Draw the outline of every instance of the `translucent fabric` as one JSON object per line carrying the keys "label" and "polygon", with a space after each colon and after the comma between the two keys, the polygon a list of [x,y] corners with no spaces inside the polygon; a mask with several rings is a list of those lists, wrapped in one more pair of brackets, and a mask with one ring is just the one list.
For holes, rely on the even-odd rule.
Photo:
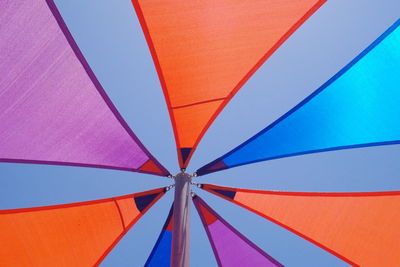
{"label": "translucent fabric", "polygon": [[9,210],[0,210],[0,233],[2,245],[0,252],[0,266],[60,266],[70,267],[75,266],[98,266],[106,256],[124,235],[158,199],[164,195],[165,189],[161,188],[153,190],[117,197],[69,204]]}
{"label": "translucent fabric", "polygon": [[400,191],[348,193],[319,193],[266,191],[242,189],[223,187],[212,185],[203,185],[203,189],[241,206],[279,225],[322,248],[354,266],[372,267],[379,266],[400,266],[400,227]]}
{"label": "translucent fabric", "polygon": [[287,113],[263,130],[225,155],[201,168],[196,173],[200,175],[228,168],[261,161],[310,153],[369,146],[396,144],[400,143],[400,107],[399,103],[400,95],[399,85],[400,81],[400,20],[399,20],[358,56],[316,91]]}
{"label": "translucent fabric", "polygon": [[204,134],[221,111],[234,95],[252,75],[291,34],[323,4],[326,0],[304,0],[292,1],[270,0],[254,0],[250,1],[234,0],[205,1],[165,0],[150,1],[146,0],[132,0],[140,21],[155,63],[166,100],[175,134],[180,166],[184,169],[189,162],[191,156]]}
{"label": "translucent fabric", "polygon": [[0,116],[0,162],[9,162],[54,164],[106,168],[144,172],[159,175],[169,174],[154,158],[140,142],[113,105],[89,66],[68,30],[53,1],[23,0],[25,1],[0,1],[0,8]]}
{"label": "translucent fabric", "polygon": [[145,264],[145,267],[170,267],[171,255],[172,240],[173,220],[173,206],[172,206],[169,213],[166,221],[159,236],[155,245],[153,248],[151,253]]}
{"label": "translucent fabric", "polygon": [[195,206],[199,214],[206,231],[214,252],[218,265],[226,267],[234,267],[238,266],[245,267],[256,267],[283,266],[278,262],[254,244],[229,224],[213,210],[199,197],[195,196],[193,199]]}

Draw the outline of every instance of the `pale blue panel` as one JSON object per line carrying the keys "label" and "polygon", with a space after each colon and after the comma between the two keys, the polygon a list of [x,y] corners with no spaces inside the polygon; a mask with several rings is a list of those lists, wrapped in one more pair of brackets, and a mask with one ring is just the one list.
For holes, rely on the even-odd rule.
{"label": "pale blue panel", "polygon": [[[259,161],[291,156],[324,151],[358,147],[399,143],[400,137],[400,29],[398,20],[395,24],[356,58],[314,93],[282,117],[259,133],[238,147],[221,158],[227,168]],[[201,173],[216,171],[222,167],[212,168],[217,162],[221,167],[221,160],[216,161],[200,169]]]}

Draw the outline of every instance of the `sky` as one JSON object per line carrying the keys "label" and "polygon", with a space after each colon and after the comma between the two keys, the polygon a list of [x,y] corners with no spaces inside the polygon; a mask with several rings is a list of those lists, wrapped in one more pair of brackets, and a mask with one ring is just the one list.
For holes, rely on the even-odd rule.
{"label": "sky", "polygon": [[[207,132],[193,157],[188,169],[189,173],[227,152],[270,124],[320,86],[363,50],[400,17],[400,2],[396,0],[338,0],[327,2],[281,46],[278,50],[254,75],[231,101]],[[141,141],[172,174],[179,172],[173,134],[167,109],[152,59],[134,10],[129,0],[56,0],[57,5],[75,39],[96,75],[117,108]],[[263,162],[235,168],[198,178],[194,181],[234,187],[268,190],[320,192],[348,192],[400,190],[400,163],[400,145],[386,146],[320,153]],[[172,179],[143,174],[90,168],[0,163],[0,209],[7,209],[50,205],[97,199],[143,191],[172,184]],[[286,266],[347,266],[347,264],[321,249],[272,223],[250,212],[198,189],[192,189],[232,225],[269,254]],[[101,266],[142,266],[150,253],[168,213],[174,193],[169,191],[127,234],[103,262]],[[196,211],[192,205],[191,216],[191,266],[216,266],[215,259]]]}

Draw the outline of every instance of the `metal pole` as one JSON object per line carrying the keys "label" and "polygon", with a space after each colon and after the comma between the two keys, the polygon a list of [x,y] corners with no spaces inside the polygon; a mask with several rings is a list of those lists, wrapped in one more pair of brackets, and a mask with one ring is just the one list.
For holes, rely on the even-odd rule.
{"label": "metal pole", "polygon": [[175,193],[174,197],[173,222],[172,248],[171,255],[171,267],[189,267],[190,241],[190,218],[189,214],[190,210],[190,187],[191,177],[188,173],[181,172],[175,176]]}

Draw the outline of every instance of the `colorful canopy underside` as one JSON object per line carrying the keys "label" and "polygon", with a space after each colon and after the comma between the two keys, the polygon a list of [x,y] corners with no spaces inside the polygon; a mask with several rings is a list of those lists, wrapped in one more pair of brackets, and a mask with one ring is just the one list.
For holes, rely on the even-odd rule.
{"label": "colorful canopy underside", "polygon": [[145,267],[169,267],[171,260],[172,237],[173,225],[173,206],[172,206],[169,213],[166,221],[155,245],[153,248],[151,253],[145,264]]}
{"label": "colorful canopy underside", "polygon": [[180,167],[186,168],[192,154],[206,131],[227,103],[249,78],[284,41],[326,1],[324,0],[304,0],[292,1],[270,0],[254,0],[250,1],[234,0],[205,1],[167,0],[148,1],[144,0],[132,0],[147,40],[160,80],[170,114],[176,140]]}
{"label": "colorful canopy underside", "polygon": [[144,172],[159,175],[168,175],[168,171],[158,163],[140,142],[115,108],[89,66],[67,28],[53,0],[26,0],[22,1],[0,1],[0,73],[0,158],[0,162],[11,162],[53,164],[106,168]]}
{"label": "colorful canopy underside", "polygon": [[313,243],[354,266],[372,267],[377,266],[400,266],[400,226],[400,191],[374,192],[348,193],[320,193],[286,192],[252,190],[232,188],[205,184],[202,188],[207,191],[239,205],[287,229]]}
{"label": "colorful canopy underside", "polygon": [[98,266],[106,256],[124,235],[158,199],[164,195],[166,189],[160,188],[154,190],[117,197],[91,201],[43,207],[8,210],[0,210],[0,231],[1,241],[3,245],[0,251],[0,266],[60,266]]}
{"label": "colorful canopy underside", "polygon": [[287,113],[269,126],[233,150],[216,160],[199,169],[196,174],[200,175],[224,169],[251,163],[279,158],[326,151],[370,146],[394,144],[400,143],[400,107],[399,103],[400,95],[400,20],[399,20],[364,51],[316,91]]}
{"label": "colorful canopy underside", "polygon": [[195,206],[199,214],[213,249],[218,265],[225,267],[254,267],[283,266],[278,262],[254,244],[229,224],[212,209],[199,197],[195,196],[193,199]]}

